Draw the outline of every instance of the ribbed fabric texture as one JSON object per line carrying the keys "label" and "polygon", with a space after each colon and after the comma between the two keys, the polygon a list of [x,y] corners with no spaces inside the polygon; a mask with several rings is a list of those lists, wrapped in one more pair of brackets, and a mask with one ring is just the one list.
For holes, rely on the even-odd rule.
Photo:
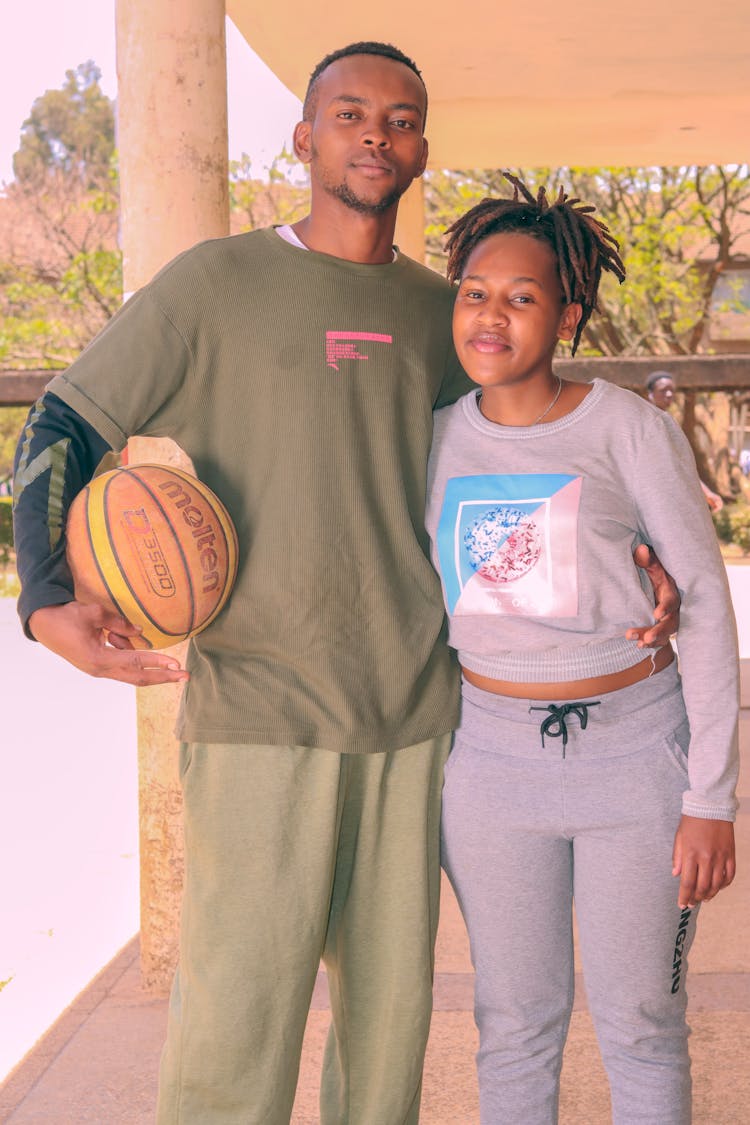
{"label": "ribbed fabric texture", "polygon": [[439,583],[430,564],[424,523],[425,481],[434,403],[451,401],[468,386],[450,345],[451,289],[437,275],[401,256],[386,265],[360,265],[289,246],[272,229],[201,244],[179,257],[130,300],[70,369],[49,387],[119,449],[131,434],[173,437],[192,459],[197,473],[225,502],[240,534],[240,575],[226,611],[191,645],[180,735],[185,740],[307,745],[347,752],[369,752],[413,744],[446,732],[457,722],[456,668],[447,649]]}
{"label": "ribbed fabric texture", "polygon": [[[430,469],[427,527],[432,539],[438,537],[447,483],[453,478],[497,478],[498,497],[504,496],[502,478],[508,477],[509,495],[521,495],[526,474],[561,474],[581,479],[578,519],[551,525],[545,549],[548,557],[575,567],[578,609],[567,615],[465,610],[450,616],[449,636],[463,666],[495,678],[534,683],[573,681],[625,669],[646,655],[624,637],[625,630],[651,621],[654,600],[631,559],[636,543],[650,542],[677,584],[683,599],[677,640],[685,701],[691,727],[690,790],[685,795],[684,812],[700,817],[734,819],[738,763],[737,724],[739,701],[739,672],[736,629],[725,569],[688,442],[673,419],[632,393],[597,379],[578,408],[555,422],[531,427],[505,427],[489,422],[481,415],[475,391],[437,415]],[[549,587],[554,591],[558,573],[550,566]],[[441,565],[437,549],[432,549],[436,565]],[[451,525],[442,535],[450,543]],[[469,483],[477,496],[481,485]]]}

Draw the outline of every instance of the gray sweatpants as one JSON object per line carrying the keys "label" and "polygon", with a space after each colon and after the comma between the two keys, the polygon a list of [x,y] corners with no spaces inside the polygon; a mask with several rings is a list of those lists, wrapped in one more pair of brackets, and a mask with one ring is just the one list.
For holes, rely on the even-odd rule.
{"label": "gray sweatpants", "polygon": [[[600,698],[599,706],[589,706],[586,730],[574,712],[564,718],[568,742],[545,702],[497,697],[464,683],[462,720],[447,767],[443,799],[443,864],[454,887],[467,924],[476,974],[475,1015],[480,1034],[478,1061],[482,1125],[548,1125],[557,1121],[560,1067],[573,999],[572,903],[575,899],[586,991],[610,1085],[615,1125],[686,1125],[690,1120],[690,1066],[687,1044],[685,977],[697,910],[680,911],[677,903],[678,879],[671,875],[673,840],[687,783],[686,755],[689,730],[677,671],[673,664],[656,676]],[[549,720],[542,747],[541,723]]]}
{"label": "gray sweatpants", "polygon": [[195,744],[181,746],[186,865],[179,966],[171,996],[166,1046],[162,1055],[157,1125],[288,1125],[292,1112],[304,1031],[321,955],[328,971],[332,1019],[321,1078],[320,1125],[417,1125],[422,1071],[430,1020],[440,881],[438,840],[441,791],[450,735],[413,746],[374,754],[344,754],[302,747]]}

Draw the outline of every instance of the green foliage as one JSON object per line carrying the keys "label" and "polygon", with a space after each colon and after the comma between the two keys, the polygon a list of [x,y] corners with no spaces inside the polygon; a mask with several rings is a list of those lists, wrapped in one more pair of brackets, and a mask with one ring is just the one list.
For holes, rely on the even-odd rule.
{"label": "green foliage", "polygon": [[[619,240],[628,275],[623,287],[606,274],[600,289],[600,316],[594,317],[585,331],[580,354],[607,355],[662,355],[695,353],[703,343],[715,282],[736,252],[737,243],[750,229],[750,171],[746,165],[698,167],[512,169],[533,191],[543,184],[551,195],[560,186],[597,207],[598,216]],[[453,219],[486,196],[509,196],[512,189],[499,170],[429,171],[425,177],[428,247],[431,265],[444,272],[443,233]]]}
{"label": "green foliage", "polygon": [[14,279],[0,294],[0,367],[17,369],[58,368],[66,365],[77,355],[96,329],[92,322],[92,311],[83,299],[80,290],[69,297],[69,288],[61,278],[55,282],[37,278],[31,271],[19,269],[14,274]]}
{"label": "green foliage", "polygon": [[28,413],[27,407],[0,407],[0,486],[8,481],[11,475],[15,451],[19,436],[26,420]]}
{"label": "green foliage", "polygon": [[713,514],[713,519],[719,539],[727,543],[733,543],[740,547],[745,553],[750,553],[750,504],[742,502],[731,504],[726,504],[720,511]]}
{"label": "green foliage", "polygon": [[8,565],[13,547],[12,502],[11,497],[0,497],[0,567],[4,569]]}
{"label": "green foliage", "polygon": [[[712,330],[716,330],[716,315],[746,313],[743,279],[728,285],[725,271],[740,254],[741,240],[750,234],[750,168],[746,165],[714,165],[705,167],[548,168],[512,169],[533,191],[543,185],[552,197],[562,185],[570,194],[596,206],[598,216],[619,241],[628,274],[622,287],[611,274],[604,274],[599,291],[599,308],[584,331],[579,352],[580,356],[653,355],[659,367],[669,363],[666,357],[710,350],[711,339],[706,332],[710,317]],[[460,171],[430,171],[424,176],[428,262],[441,273],[445,272],[444,231],[456,217],[487,196],[511,198],[512,188],[500,170],[468,170]],[[701,477],[725,497],[742,490],[742,483],[732,484],[737,478],[729,434],[729,404],[726,394],[698,395],[686,393],[682,424],[698,461]]]}
{"label": "green foliage", "polygon": [[20,146],[14,157],[14,174],[19,181],[35,179],[53,169],[75,177],[88,189],[95,189],[111,165],[115,144],[115,129],[113,104],[100,89],[101,72],[94,62],[90,60],[67,72],[62,89],[48,90],[34,101],[30,115],[22,126]]}
{"label": "green foliage", "polygon": [[259,175],[254,173],[251,158],[245,153],[239,161],[231,161],[229,179],[230,205],[234,228],[243,231],[274,224],[284,225],[295,222],[308,211],[309,195],[305,177],[300,178],[298,164],[293,155],[284,148]]}
{"label": "green foliage", "polygon": [[65,367],[119,308],[122,288],[121,257],[116,241],[119,205],[114,140],[114,107],[99,87],[99,71],[92,62],[67,72],[65,85],[59,91],[48,91],[36,100],[23,127],[20,147],[14,159],[16,178],[0,200],[0,367],[21,369]]}

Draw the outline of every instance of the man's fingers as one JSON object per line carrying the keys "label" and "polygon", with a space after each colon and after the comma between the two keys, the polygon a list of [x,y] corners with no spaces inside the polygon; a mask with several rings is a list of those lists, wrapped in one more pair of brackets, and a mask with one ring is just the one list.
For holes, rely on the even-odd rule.
{"label": "man's fingers", "polygon": [[133,645],[129,637],[120,635],[119,633],[110,630],[107,634],[107,642],[113,647],[119,650],[133,651]]}
{"label": "man's fingers", "polygon": [[634,627],[626,632],[626,638],[638,642],[639,647],[660,647],[668,644],[671,635],[679,629],[680,596],[676,585],[648,544],[640,544],[632,554],[636,565],[646,571],[653,588],[655,601],[654,622],[650,625],[642,627]]}
{"label": "man's fingers", "polygon": [[677,628],[677,617],[673,614],[667,614],[666,616],[657,621],[652,625],[640,631],[641,635],[642,647],[661,647],[668,644],[671,637]]}
{"label": "man's fingers", "polygon": [[92,621],[97,627],[105,629],[109,632],[124,636],[138,636],[142,631],[140,626],[134,625],[121,615],[100,606],[91,606],[92,616]]}
{"label": "man's fingers", "polygon": [[108,678],[138,686],[181,682],[189,679],[189,674],[181,668],[179,661],[173,656],[144,649],[133,649],[128,640],[140,634],[139,628],[130,624],[120,615],[102,607],[71,601],[60,605],[41,608],[30,615],[29,624],[35,638],[85,673],[98,678]]}
{"label": "man's fingers", "polygon": [[189,674],[182,668],[177,660],[164,654],[140,650],[131,650],[124,652],[109,649],[89,670],[92,675],[99,677],[113,678],[137,686],[149,686],[157,684],[182,682],[189,679]]}
{"label": "man's fingers", "polygon": [[639,567],[643,569],[648,569],[654,562],[656,557],[650,545],[646,544],[640,544],[635,549],[633,553],[634,560]]}
{"label": "man's fingers", "polygon": [[638,647],[661,647],[669,643],[670,638],[676,630],[676,624],[677,618],[673,615],[669,615],[661,620],[648,626],[630,628],[626,633],[626,639],[638,641]]}

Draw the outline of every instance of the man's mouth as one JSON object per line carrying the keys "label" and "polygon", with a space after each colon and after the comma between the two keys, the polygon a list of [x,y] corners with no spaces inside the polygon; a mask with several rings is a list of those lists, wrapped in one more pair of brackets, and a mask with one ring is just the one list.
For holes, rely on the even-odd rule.
{"label": "man's mouth", "polygon": [[374,161],[368,160],[366,161],[360,161],[352,162],[352,167],[369,174],[378,175],[393,174],[393,169],[389,164],[381,161]]}

